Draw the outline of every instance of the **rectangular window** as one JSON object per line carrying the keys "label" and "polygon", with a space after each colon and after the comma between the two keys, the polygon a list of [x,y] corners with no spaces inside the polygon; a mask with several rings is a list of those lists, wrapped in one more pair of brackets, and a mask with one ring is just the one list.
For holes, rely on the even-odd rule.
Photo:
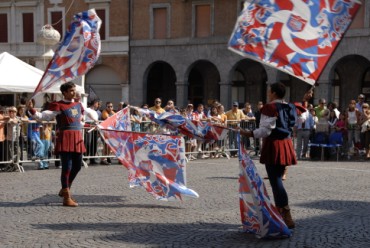
{"label": "rectangular window", "polygon": [[153,38],[156,39],[163,39],[167,38],[167,8],[154,8],[153,11],[154,27]]}
{"label": "rectangular window", "polygon": [[0,36],[0,43],[7,43],[8,41],[8,25],[7,14],[0,14],[0,31],[1,29]]}
{"label": "rectangular window", "polygon": [[195,8],[195,37],[207,37],[211,35],[211,6],[209,5],[197,5]]}
{"label": "rectangular window", "polygon": [[99,17],[102,21],[102,24],[100,30],[100,38],[101,40],[105,40],[106,38],[106,27],[105,29],[106,21],[106,13],[105,9],[97,9],[96,12]]}
{"label": "rectangular window", "polygon": [[54,11],[52,12],[51,13],[51,24],[55,30],[57,30],[61,36],[61,38],[64,34],[63,29],[63,13],[60,11]]}
{"label": "rectangular window", "polygon": [[23,28],[23,42],[34,42],[34,20],[33,13],[24,13],[22,14]]}

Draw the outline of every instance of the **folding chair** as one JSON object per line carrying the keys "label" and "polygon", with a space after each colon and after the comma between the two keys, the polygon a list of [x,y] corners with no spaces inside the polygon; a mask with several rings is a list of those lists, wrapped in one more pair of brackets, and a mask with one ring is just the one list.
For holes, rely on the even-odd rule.
{"label": "folding chair", "polygon": [[336,149],[337,157],[337,163],[339,160],[339,154],[340,150],[343,145],[343,137],[341,132],[334,132],[329,136],[329,140],[328,144],[323,144],[321,145],[322,149],[329,148],[334,148]]}
{"label": "folding chair", "polygon": [[327,144],[327,142],[328,138],[326,133],[322,132],[316,132],[313,139],[308,145],[310,148],[310,155],[311,159],[314,159],[316,157],[314,152],[312,151],[320,151],[320,158],[323,162],[324,160],[325,154],[324,147],[321,145]]}

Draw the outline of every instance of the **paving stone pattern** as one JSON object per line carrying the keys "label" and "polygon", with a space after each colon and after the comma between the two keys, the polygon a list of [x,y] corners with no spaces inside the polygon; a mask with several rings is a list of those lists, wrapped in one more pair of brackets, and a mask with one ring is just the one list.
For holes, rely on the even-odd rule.
{"label": "paving stone pattern", "polygon": [[[279,240],[261,240],[252,235],[239,232],[240,218],[238,199],[238,160],[234,159],[197,160],[189,162],[187,170],[188,186],[199,193],[200,199],[188,199],[183,202],[162,202],[156,200],[142,189],[129,189],[127,179],[127,171],[121,165],[101,166],[92,166],[82,169],[73,186],[73,196],[81,205],[77,208],[61,207],[61,198],[57,196],[60,186],[60,169],[38,171],[32,166],[25,166],[26,173],[0,173],[0,247],[167,247],[370,247],[370,195],[369,188],[370,162],[320,162],[304,161],[289,169],[288,179],[285,184],[289,194],[293,216],[296,220],[296,228],[291,238]],[[262,176],[266,176],[264,166],[256,162],[257,167]],[[272,196],[269,184],[265,180],[270,196]]]}

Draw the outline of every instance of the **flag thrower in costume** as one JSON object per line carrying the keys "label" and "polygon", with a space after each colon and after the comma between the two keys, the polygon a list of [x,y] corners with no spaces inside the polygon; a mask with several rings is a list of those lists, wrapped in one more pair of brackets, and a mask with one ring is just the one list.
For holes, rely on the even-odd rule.
{"label": "flag thrower in costume", "polygon": [[60,84],[71,81],[82,75],[86,74],[90,68],[92,68],[99,57],[101,46],[99,31],[102,22],[93,9],[76,14],[73,19],[73,20],[69,26],[62,42],[56,51],[52,59],[48,65],[43,76],[40,81],[33,94],[33,98],[56,84]]}
{"label": "flag thrower in costume", "polygon": [[244,8],[238,19],[234,30],[229,41],[229,49],[243,56],[266,64],[314,85],[335,49],[349,26],[361,4],[360,0],[344,0],[340,1],[328,0],[293,1],[281,0],[255,0],[249,3],[245,1]]}
{"label": "flag thrower in costume", "polygon": [[[244,231],[246,232],[255,234],[259,238],[278,238],[289,237],[291,236],[291,232],[284,222],[276,207],[272,204],[262,179],[258,173],[256,168],[253,162],[248,155],[242,143],[238,142],[239,146],[239,164],[240,168],[239,183],[239,198],[241,219]],[[238,138],[240,141],[240,132],[238,132]]]}
{"label": "flag thrower in costume", "polygon": [[154,122],[158,124],[163,127],[171,129],[172,131],[177,130],[181,133],[191,138],[195,138],[199,140],[208,141],[212,141],[221,140],[225,139],[228,133],[229,129],[224,126],[215,125],[209,122],[192,121],[186,118],[179,114],[175,114],[170,112],[165,112],[159,115],[154,112],[150,110],[130,106],[140,112],[138,113],[144,114],[150,118]]}

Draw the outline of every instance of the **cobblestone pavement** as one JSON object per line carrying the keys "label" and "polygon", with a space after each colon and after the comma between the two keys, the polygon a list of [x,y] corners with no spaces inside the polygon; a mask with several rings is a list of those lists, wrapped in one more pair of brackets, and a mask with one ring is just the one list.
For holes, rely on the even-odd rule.
{"label": "cobblestone pavement", "polygon": [[[241,226],[238,199],[238,160],[232,159],[197,160],[189,162],[187,170],[188,186],[199,193],[200,199],[189,199],[181,203],[157,201],[142,189],[129,189],[126,169],[119,165],[103,166],[92,166],[82,169],[73,186],[74,196],[81,205],[77,208],[61,207],[61,198],[58,198],[60,170],[56,169],[38,171],[31,165],[25,165],[26,173],[0,173],[0,247],[183,247],[368,247],[370,243],[370,192],[369,188],[370,162],[322,162],[304,161],[289,169],[288,179],[285,183],[290,197],[290,203],[296,223],[294,235],[290,239],[276,240],[259,240],[253,235],[240,233],[237,229]],[[264,166],[256,162],[260,175],[265,176]],[[271,195],[270,188],[267,182],[267,187]]]}

